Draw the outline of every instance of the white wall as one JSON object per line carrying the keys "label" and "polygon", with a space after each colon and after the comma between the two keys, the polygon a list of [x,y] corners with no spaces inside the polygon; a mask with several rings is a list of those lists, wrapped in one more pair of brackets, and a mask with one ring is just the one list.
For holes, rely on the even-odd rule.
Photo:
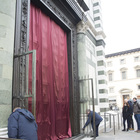
{"label": "white wall", "polygon": [[[129,94],[129,95],[131,99],[136,96],[140,95],[140,90],[138,90],[137,85],[140,84],[140,78],[137,78],[136,75],[136,71],[135,67],[139,65],[140,67],[140,61],[138,62],[134,62],[134,57],[139,56],[140,56],[140,52],[133,52],[135,53],[130,53],[123,55],[113,56],[115,57],[106,58],[106,63],[111,61],[112,62],[112,66],[110,67],[107,66],[107,71],[113,71],[113,81],[108,81],[108,88],[110,87],[114,87],[114,93],[110,93],[108,94],[110,99],[112,98],[116,99],[118,107],[122,108],[123,100],[122,95],[124,95]],[[127,78],[124,80],[122,80],[121,74],[121,70],[122,68],[126,68],[127,70],[126,69],[127,74]],[[124,64],[120,64],[120,59],[125,59],[126,61],[126,63]],[[126,92],[122,92],[123,89],[127,89],[127,91]]]}

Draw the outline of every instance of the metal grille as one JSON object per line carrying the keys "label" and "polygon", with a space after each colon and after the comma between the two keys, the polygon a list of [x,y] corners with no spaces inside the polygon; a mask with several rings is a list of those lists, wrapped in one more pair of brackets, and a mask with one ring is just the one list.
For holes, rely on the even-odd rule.
{"label": "metal grille", "polygon": [[[19,66],[24,64],[22,71],[22,73],[20,72],[14,71],[14,75],[13,90],[13,96],[12,100],[13,104],[13,108],[19,106],[23,108],[27,108],[28,110],[28,98],[32,98],[32,112],[34,115],[35,117],[36,111],[36,50],[33,50],[19,55],[15,55],[14,58],[14,62],[17,62],[13,64],[15,64]],[[28,88],[29,82],[28,84],[29,74],[29,54],[32,54],[32,88],[31,93]],[[21,63],[21,59],[22,60],[26,61],[26,63]],[[20,85],[19,83],[20,81]]]}
{"label": "metal grille", "polygon": [[96,133],[95,120],[95,114],[94,99],[94,94],[93,79],[91,78],[83,78],[83,77],[79,79],[79,84],[80,100],[80,127],[82,128],[86,122],[87,121],[87,117],[86,110],[88,109],[93,110],[93,127],[94,131],[92,134],[92,129],[91,124],[88,128],[87,126],[87,130],[85,132],[86,135],[89,136],[93,135],[93,133],[95,137],[96,135],[95,131]]}

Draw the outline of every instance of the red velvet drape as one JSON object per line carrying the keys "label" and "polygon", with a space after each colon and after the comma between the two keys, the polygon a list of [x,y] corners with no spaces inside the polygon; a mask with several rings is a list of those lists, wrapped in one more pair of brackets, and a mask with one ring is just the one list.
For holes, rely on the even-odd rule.
{"label": "red velvet drape", "polygon": [[[65,32],[52,20],[47,16],[39,9],[32,5],[31,4],[30,13],[30,31],[29,50],[36,49],[36,119],[38,126],[38,136],[39,140],[53,140],[66,138],[71,136],[71,131],[69,115],[69,90],[68,69],[67,46],[67,36]],[[30,60],[30,73],[32,68],[31,65],[31,57]],[[29,79],[30,84],[29,87],[31,87],[31,75]]]}

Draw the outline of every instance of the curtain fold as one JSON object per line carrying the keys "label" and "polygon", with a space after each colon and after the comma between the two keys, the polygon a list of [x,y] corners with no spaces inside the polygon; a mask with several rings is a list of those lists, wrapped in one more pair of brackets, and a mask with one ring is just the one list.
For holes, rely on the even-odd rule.
{"label": "curtain fold", "polygon": [[[66,138],[71,137],[71,130],[69,114],[69,88],[68,69],[67,46],[67,36],[65,32],[52,20],[47,16],[39,9],[32,5],[31,4],[30,11],[30,33],[29,46],[29,50],[36,50],[36,119],[38,126],[38,136],[39,140],[54,140]],[[32,60],[30,55],[29,60],[29,74],[30,72],[29,81],[29,87],[31,90],[31,80],[32,82],[31,71],[32,67],[31,64]]]}

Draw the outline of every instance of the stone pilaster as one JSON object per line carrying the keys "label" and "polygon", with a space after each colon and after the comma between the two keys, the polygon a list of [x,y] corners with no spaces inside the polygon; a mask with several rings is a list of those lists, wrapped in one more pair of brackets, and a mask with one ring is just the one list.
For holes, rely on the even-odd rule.
{"label": "stone pilaster", "polygon": [[87,27],[85,23],[81,21],[81,23],[80,21],[77,25],[77,44],[78,58],[78,73],[79,77],[84,76],[86,76],[86,67],[87,63],[86,62],[86,46],[85,42],[86,44],[85,39],[86,35],[85,34]]}
{"label": "stone pilaster", "polygon": [[13,61],[13,57],[14,41],[14,37],[15,19],[15,14],[16,0],[0,0],[0,39],[0,121],[0,128],[8,126],[7,125],[7,120],[11,112],[12,98],[12,79]]}

